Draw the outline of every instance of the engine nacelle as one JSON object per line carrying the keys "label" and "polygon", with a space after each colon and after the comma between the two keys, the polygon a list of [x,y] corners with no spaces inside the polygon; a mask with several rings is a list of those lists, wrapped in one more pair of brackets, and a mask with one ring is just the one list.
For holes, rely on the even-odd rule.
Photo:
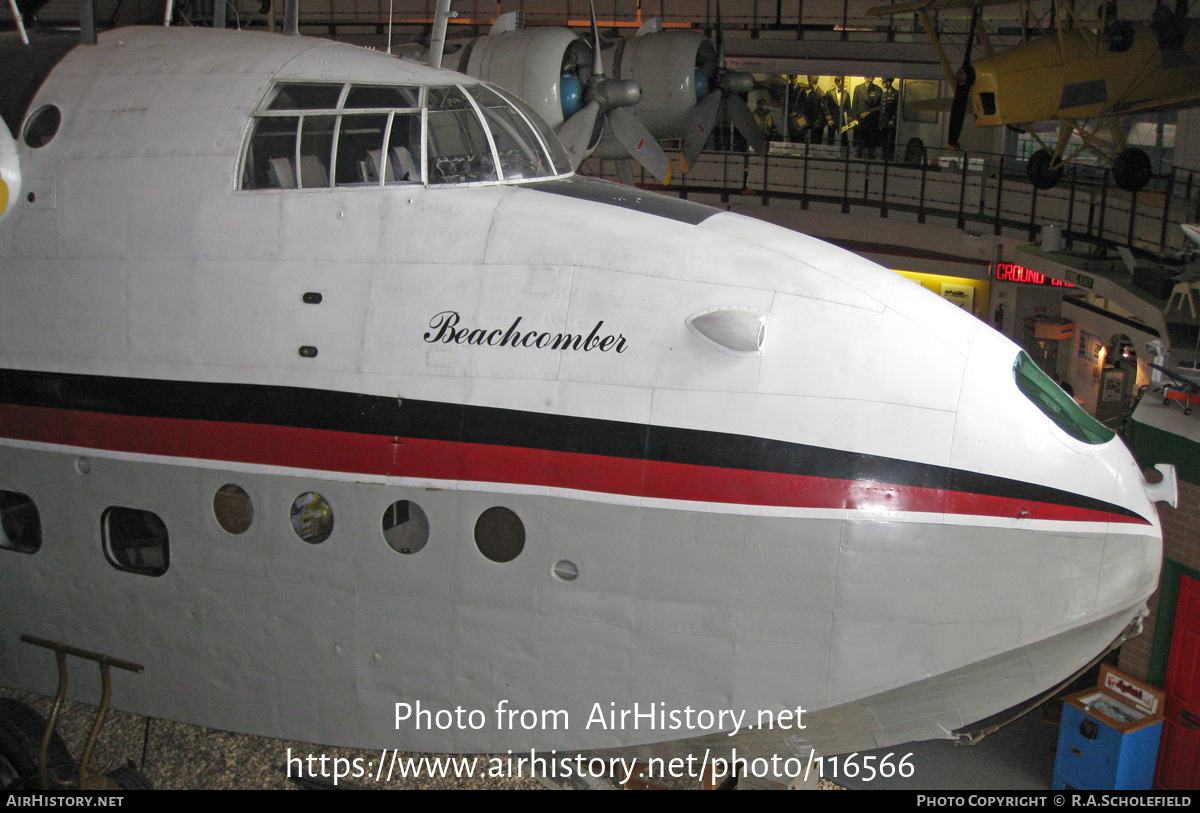
{"label": "engine nacelle", "polygon": [[518,96],[538,113],[552,127],[556,128],[583,105],[583,89],[591,73],[592,49],[580,36],[565,28],[548,27],[516,30],[482,38],[471,43],[465,64],[457,69],[494,84]]}
{"label": "engine nacelle", "polygon": [[683,137],[682,127],[686,114],[710,92],[717,89],[713,82],[716,72],[717,53],[712,43],[699,32],[670,30],[628,38],[619,43],[613,58],[612,74],[618,78],[635,81],[642,87],[642,100],[632,111],[659,139]]}
{"label": "engine nacelle", "polygon": [[4,218],[15,206],[21,191],[21,174],[17,146],[7,127],[0,123],[0,219]]}

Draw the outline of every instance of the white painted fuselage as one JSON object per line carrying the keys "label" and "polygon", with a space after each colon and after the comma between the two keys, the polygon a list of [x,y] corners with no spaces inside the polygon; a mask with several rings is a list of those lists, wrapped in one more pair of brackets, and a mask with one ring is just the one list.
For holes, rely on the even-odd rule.
{"label": "white painted fuselage", "polygon": [[[853,748],[948,734],[1066,679],[1123,632],[1157,584],[1160,522],[1137,466],[1119,439],[1087,443],[1066,432],[1016,386],[1017,347],[977,319],[891,272],[823,242],[748,218],[582,178],[466,184],[367,184],[297,188],[242,188],[252,121],[279,82],[443,87],[475,80],[320,40],[195,30],[121,29],[68,53],[41,85],[27,112],[53,104],[63,113],[59,132],[36,150],[18,139],[22,197],[0,223],[0,491],[24,496],[38,508],[42,542],[36,552],[0,549],[0,684],[50,691],[54,659],[17,641],[26,632],[145,664],[145,674],[116,680],[114,702],[130,711],[319,743],[450,751],[628,746],[705,734],[701,728],[587,726],[595,708],[733,711],[853,710]],[[101,517],[113,506],[155,513],[169,532],[169,564],[159,576],[114,568]],[[709,309],[763,314],[758,351],[726,352],[687,322]],[[480,515],[497,506],[514,512],[524,529],[524,547],[507,563],[486,559],[477,544]],[[381,526],[396,501],[420,508],[429,523],[425,545],[406,556],[387,544]],[[326,498],[333,531],[317,545],[298,538],[289,511],[308,492]],[[249,494],[254,516],[244,533],[226,532],[214,516],[214,494],[229,483]],[[395,720],[397,702],[483,713],[445,728]],[[567,714],[528,729],[495,713],[505,708]]]}

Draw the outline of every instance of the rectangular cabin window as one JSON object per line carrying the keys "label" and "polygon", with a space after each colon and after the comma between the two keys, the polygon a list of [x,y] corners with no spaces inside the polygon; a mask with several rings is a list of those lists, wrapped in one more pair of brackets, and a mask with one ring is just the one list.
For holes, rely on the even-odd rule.
{"label": "rectangular cabin window", "polygon": [[336,108],[344,85],[340,84],[280,83],[276,88],[275,94],[267,110],[330,110]]}
{"label": "rectangular cabin window", "polygon": [[132,508],[114,506],[106,509],[101,519],[104,554],[111,565],[119,570],[150,576],[161,576],[169,568],[169,537],[167,528],[159,516],[151,512]]}
{"label": "rectangular cabin window", "polygon": [[0,491],[0,549],[12,550],[24,553],[35,553],[40,549],[42,542],[40,514],[36,506],[28,496],[19,492]]}

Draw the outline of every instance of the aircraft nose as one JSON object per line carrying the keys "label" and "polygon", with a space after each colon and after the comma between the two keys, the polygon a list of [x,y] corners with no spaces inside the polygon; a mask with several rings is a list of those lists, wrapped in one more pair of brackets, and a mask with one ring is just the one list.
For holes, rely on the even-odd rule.
{"label": "aircraft nose", "polygon": [[1149,487],[1131,453],[1115,433],[1092,418],[1043,371],[1032,358],[999,334],[986,330],[974,342],[964,376],[952,452],[953,470],[989,479],[995,497],[977,520],[1020,539],[1028,560],[1012,564],[1021,569],[1032,563],[1046,571],[1030,577],[1057,595],[1030,596],[1029,606],[1017,609],[1024,625],[1045,631],[1085,622],[1142,603],[1154,591],[1161,561],[1161,529],[1154,501],[1173,496],[1173,471],[1168,484]]}

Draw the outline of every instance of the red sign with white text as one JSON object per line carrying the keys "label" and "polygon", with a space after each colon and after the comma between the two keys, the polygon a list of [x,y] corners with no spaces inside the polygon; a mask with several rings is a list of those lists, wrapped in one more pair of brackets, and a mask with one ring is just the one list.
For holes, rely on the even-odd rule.
{"label": "red sign with white text", "polygon": [[1018,282],[1030,284],[1055,286],[1073,288],[1073,284],[1048,277],[1044,274],[1014,264],[996,263],[995,281],[1005,281]]}

